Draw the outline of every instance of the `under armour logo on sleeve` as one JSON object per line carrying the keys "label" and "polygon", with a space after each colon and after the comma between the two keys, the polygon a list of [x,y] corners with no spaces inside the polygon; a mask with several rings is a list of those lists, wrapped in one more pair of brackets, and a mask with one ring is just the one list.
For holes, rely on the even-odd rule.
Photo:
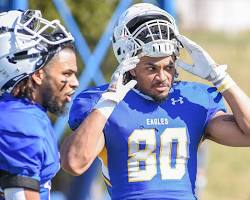
{"label": "under armour logo on sleeve", "polygon": [[171,99],[172,103],[171,101],[172,105],[176,105],[176,103],[183,104],[184,103],[183,98],[184,97],[179,97],[178,99],[172,98]]}

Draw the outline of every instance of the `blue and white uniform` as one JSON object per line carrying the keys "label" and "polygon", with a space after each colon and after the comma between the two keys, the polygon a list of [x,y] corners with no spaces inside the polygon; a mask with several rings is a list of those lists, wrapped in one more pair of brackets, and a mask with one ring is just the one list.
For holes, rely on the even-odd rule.
{"label": "blue and white uniform", "polygon": [[40,200],[50,200],[49,194],[50,192],[51,179],[53,178],[60,168],[59,159],[59,155],[56,138],[52,126],[45,109],[38,104],[32,104],[29,100],[25,99],[16,98],[9,94],[5,94],[0,97],[0,171],[2,172],[20,177],[25,177],[36,182],[40,185]]}
{"label": "blue and white uniform", "polygon": [[[222,99],[222,95],[216,92],[216,88],[198,83],[184,82],[175,82],[167,99],[162,102],[157,102],[133,89],[127,93],[125,97],[115,108],[108,120],[103,130],[105,138],[105,147],[99,157],[102,161],[103,167],[102,167],[105,180],[110,189],[111,197],[113,200],[134,199],[142,199],[195,200],[195,184],[197,164],[197,150],[203,136],[208,123],[216,112],[221,111],[226,111]],[[74,101],[71,109],[69,123],[72,129],[75,129],[90,112],[107,86],[87,90],[80,93]]]}

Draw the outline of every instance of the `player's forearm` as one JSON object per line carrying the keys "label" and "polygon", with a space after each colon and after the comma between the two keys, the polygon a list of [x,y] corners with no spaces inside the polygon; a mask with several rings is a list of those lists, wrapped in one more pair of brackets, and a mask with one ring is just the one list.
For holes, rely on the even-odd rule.
{"label": "player's forearm", "polygon": [[232,111],[237,124],[243,133],[246,134],[250,135],[250,100],[248,96],[236,85],[233,86],[222,93],[223,96],[229,105]]}
{"label": "player's forearm", "polygon": [[65,140],[61,147],[61,164],[63,169],[73,175],[79,175],[85,172],[102,149],[104,145],[104,137],[102,131],[106,122],[106,118],[98,111],[94,110],[71,135],[67,138]]}

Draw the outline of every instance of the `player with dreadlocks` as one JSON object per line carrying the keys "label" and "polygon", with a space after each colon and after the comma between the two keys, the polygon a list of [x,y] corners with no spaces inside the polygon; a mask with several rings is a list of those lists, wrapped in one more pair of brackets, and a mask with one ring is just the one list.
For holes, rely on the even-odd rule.
{"label": "player with dreadlocks", "polygon": [[62,26],[58,20],[49,21],[43,18],[39,10],[33,10],[19,11],[13,10],[8,12],[0,13],[0,111],[0,188],[0,199],[11,200],[50,200],[50,194],[51,180],[60,168],[57,143],[51,123],[46,111],[48,111],[57,115],[65,113],[66,109],[65,105],[69,102],[78,84],[76,77],[77,68],[75,51],[72,43],[74,39],[70,33]]}

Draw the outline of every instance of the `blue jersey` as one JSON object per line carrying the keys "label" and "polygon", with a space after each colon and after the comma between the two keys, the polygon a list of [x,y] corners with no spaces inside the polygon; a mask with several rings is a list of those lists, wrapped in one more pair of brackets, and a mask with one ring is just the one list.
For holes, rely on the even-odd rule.
{"label": "blue jersey", "polygon": [[[105,147],[99,156],[103,165],[103,174],[107,183],[111,189],[111,197],[118,200],[125,199],[147,199],[192,200],[196,199],[194,192],[195,186],[197,163],[197,150],[205,131],[207,124],[214,114],[220,110],[225,111],[221,94],[216,92],[216,89],[199,83],[179,82],[175,82],[167,99],[162,102],[156,102],[146,96],[141,94],[136,90],[131,90],[119,104],[115,108],[108,120],[103,130],[105,138]],[[96,88],[82,92],[74,101],[70,114],[69,124],[74,130],[91,110],[100,97],[105,87],[101,88]]]}
{"label": "blue jersey", "polygon": [[47,115],[46,110],[39,105],[31,103],[29,100],[16,98],[8,94],[4,94],[0,99],[0,169],[9,173],[34,179],[40,182],[40,200],[49,200],[50,182],[51,180],[60,168],[59,159],[59,155],[56,140],[51,122]]}

